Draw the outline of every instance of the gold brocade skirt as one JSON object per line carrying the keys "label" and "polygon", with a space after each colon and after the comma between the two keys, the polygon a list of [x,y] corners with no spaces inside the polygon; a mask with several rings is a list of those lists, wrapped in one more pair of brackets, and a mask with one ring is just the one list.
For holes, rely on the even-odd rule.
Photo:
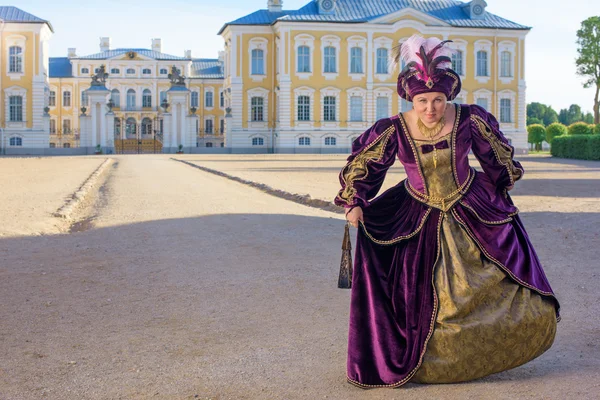
{"label": "gold brocade skirt", "polygon": [[438,310],[433,333],[428,343],[422,364],[411,381],[419,383],[451,383],[472,380],[519,366],[541,355],[552,345],[556,331],[556,318],[554,304],[537,293],[519,285],[481,253],[478,247],[451,214],[446,213],[440,231],[440,256],[434,268],[434,284],[438,299]]}

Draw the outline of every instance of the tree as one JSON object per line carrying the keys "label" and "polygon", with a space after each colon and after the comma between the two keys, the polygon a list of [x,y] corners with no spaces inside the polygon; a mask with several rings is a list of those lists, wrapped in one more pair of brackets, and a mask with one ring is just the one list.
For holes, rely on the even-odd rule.
{"label": "tree", "polygon": [[548,125],[558,121],[558,115],[555,110],[553,110],[551,106],[536,102],[533,102],[527,105],[527,125],[534,124],[539,124]]}
{"label": "tree", "polygon": [[546,130],[543,125],[537,124],[527,126],[528,136],[528,143],[532,144],[532,151],[534,148],[534,144],[536,150],[541,150],[541,146],[542,142],[546,139]]}
{"label": "tree", "polygon": [[588,124],[594,124],[593,114],[592,116],[592,114],[588,112],[583,117],[583,122],[587,123]]}
{"label": "tree", "polygon": [[542,120],[535,117],[527,117],[526,124],[527,126],[537,124],[543,124],[543,122]]}
{"label": "tree", "polygon": [[558,120],[561,123],[568,126],[576,122],[579,122],[583,120],[583,115],[581,111],[581,106],[573,104],[567,109],[561,109],[559,113]]}
{"label": "tree", "polygon": [[600,123],[600,106],[599,102],[600,88],[600,16],[594,16],[583,21],[581,27],[577,32],[578,56],[576,60],[577,74],[585,77],[584,88],[596,87],[595,94],[593,112],[594,110],[594,123]]}
{"label": "tree", "polygon": [[546,129],[546,142],[552,145],[552,141],[555,137],[565,135],[569,132],[566,126],[560,123],[556,122],[549,125]]}

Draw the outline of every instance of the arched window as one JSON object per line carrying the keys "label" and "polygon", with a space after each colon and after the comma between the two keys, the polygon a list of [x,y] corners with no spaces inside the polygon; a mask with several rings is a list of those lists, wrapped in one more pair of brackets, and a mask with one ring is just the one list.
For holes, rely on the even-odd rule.
{"label": "arched window", "polygon": [[10,143],[9,141],[10,146],[22,146],[22,138],[20,137],[15,136],[10,138]]}
{"label": "arched window", "polygon": [[100,68],[95,68],[95,72],[96,74],[100,72]]}
{"label": "arched window", "polygon": [[136,138],[137,134],[137,130],[136,121],[134,118],[131,117],[126,120],[126,137],[129,139]]}
{"label": "arched window", "polygon": [[214,106],[213,97],[213,92],[211,91],[207,91],[205,94],[205,106],[206,108],[210,108]]}
{"label": "arched window", "polygon": [[253,75],[263,75],[265,74],[264,69],[264,54],[263,50],[257,49],[253,49],[251,53],[252,58],[251,73]]}
{"label": "arched window", "polygon": [[87,68],[82,68],[81,70],[81,74],[89,74],[89,69]]}
{"label": "arched window", "polygon": [[129,89],[127,92],[127,107],[128,109],[132,109],[136,107],[136,93],[134,89]]}
{"label": "arched window", "polygon": [[299,140],[299,145],[302,146],[310,146],[311,141],[309,137],[300,137]]}
{"label": "arched window", "polygon": [[117,118],[114,119],[114,134],[116,138],[120,138],[121,136],[121,119],[117,117]]}
{"label": "arched window", "polygon": [[142,74],[146,75],[150,75],[151,73],[151,69],[145,68],[144,70],[143,68]]}
{"label": "arched window", "polygon": [[111,97],[114,107],[119,108],[120,108],[120,93],[118,89],[113,89],[111,92]]}
{"label": "arched window", "polygon": [[335,146],[336,144],[336,138],[334,137],[326,137],[325,140],[325,145],[328,146]]}
{"label": "arched window", "polygon": [[142,136],[147,135],[152,135],[152,121],[151,119],[146,117],[146,118],[143,119],[141,125],[141,132]]}
{"label": "arched window", "polygon": [[206,148],[211,148],[213,147],[213,143],[212,142],[208,142],[205,144]]}
{"label": "arched window", "polygon": [[11,46],[9,49],[9,72],[14,73],[23,73],[23,49],[19,46]]}
{"label": "arched window", "polygon": [[162,75],[166,75],[168,74],[168,70],[165,68],[161,68],[160,70],[160,74]]}
{"label": "arched window", "polygon": [[511,77],[513,76],[512,71],[512,56],[511,52],[507,51],[502,51],[501,56],[501,71],[500,76],[503,77]]}
{"label": "arched window", "polygon": [[388,49],[386,48],[378,48],[377,51],[377,58],[376,73],[379,74],[388,74]]}
{"label": "arched window", "polygon": [[199,106],[199,93],[194,91],[191,93],[190,106],[193,107],[198,108]]}
{"label": "arched window", "polygon": [[144,89],[143,94],[143,99],[142,97],[143,102],[142,106],[145,108],[149,108],[152,107],[152,95],[150,90],[148,89]]}
{"label": "arched window", "polygon": [[134,74],[135,74],[135,69],[131,68],[130,68],[126,70],[126,73],[131,75]]}
{"label": "arched window", "polygon": [[264,139],[260,137],[256,137],[252,139],[252,146],[263,146],[264,144]]}
{"label": "arched window", "polygon": [[120,69],[116,68],[112,68],[110,73],[113,74],[120,74]]}
{"label": "arched window", "polygon": [[307,46],[299,46],[297,50],[297,72],[304,73],[311,72],[310,59],[310,48]]}

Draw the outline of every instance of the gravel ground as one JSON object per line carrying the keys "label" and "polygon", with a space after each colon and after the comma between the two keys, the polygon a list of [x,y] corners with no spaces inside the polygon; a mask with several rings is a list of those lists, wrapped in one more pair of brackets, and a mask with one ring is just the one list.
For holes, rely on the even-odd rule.
{"label": "gravel ground", "polygon": [[[561,301],[563,317],[554,346],[545,354],[525,366],[470,383],[451,385],[408,385],[399,389],[361,390],[345,382],[345,361],[349,292],[336,288],[343,224],[341,215],[287,201],[172,160],[166,155],[142,156],[117,156],[97,194],[91,194],[70,234],[39,235],[34,223],[20,228],[27,236],[0,237],[0,399],[428,399],[595,399],[600,389],[600,317],[597,250],[600,244],[600,163],[529,157],[523,159],[527,172],[514,197],[550,280]],[[332,199],[337,189],[336,176],[344,162],[343,156],[274,156],[269,164],[267,156],[184,156],[187,160],[228,173],[244,174],[243,163],[256,163],[253,179],[294,192]],[[28,167],[29,175],[5,185],[6,207],[38,207],[36,168]],[[83,157],[75,159],[91,173],[103,159]],[[40,170],[48,170],[56,160],[50,159],[32,160]],[[37,193],[32,196],[11,196],[17,191]],[[4,167],[12,159],[0,159],[0,167]],[[66,194],[60,191],[58,205]],[[84,169],[73,165],[71,172]],[[300,172],[288,171],[296,165]]]}

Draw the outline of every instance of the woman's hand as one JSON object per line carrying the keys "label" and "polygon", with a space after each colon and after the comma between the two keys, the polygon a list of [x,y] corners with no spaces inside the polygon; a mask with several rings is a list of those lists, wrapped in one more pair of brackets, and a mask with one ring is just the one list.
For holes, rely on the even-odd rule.
{"label": "woman's hand", "polygon": [[358,222],[360,221],[364,222],[363,216],[363,212],[361,207],[355,207],[350,210],[350,211],[346,213],[346,217],[347,221],[349,221],[350,225],[354,227],[358,227]]}

